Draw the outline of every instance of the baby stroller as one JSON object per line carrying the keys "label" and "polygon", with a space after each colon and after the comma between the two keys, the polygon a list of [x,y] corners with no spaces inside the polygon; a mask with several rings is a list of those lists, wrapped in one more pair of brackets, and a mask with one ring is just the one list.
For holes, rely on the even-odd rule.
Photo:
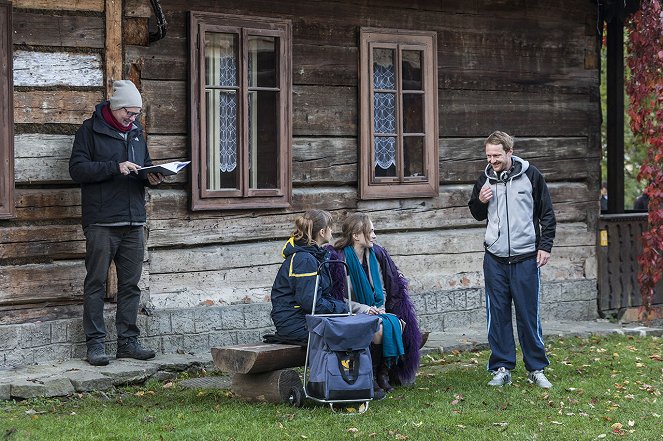
{"label": "baby stroller", "polygon": [[326,264],[343,264],[348,269],[346,262],[338,260],[324,262],[319,266],[316,277],[312,314],[305,316],[309,333],[304,370],[304,396],[317,402],[329,404],[332,411],[335,404],[364,403],[360,408],[360,414],[368,410],[368,402],[373,399],[373,372],[370,351],[370,344],[379,327],[379,317],[365,314],[352,315],[350,300],[348,299],[348,314],[314,314],[321,271]]}

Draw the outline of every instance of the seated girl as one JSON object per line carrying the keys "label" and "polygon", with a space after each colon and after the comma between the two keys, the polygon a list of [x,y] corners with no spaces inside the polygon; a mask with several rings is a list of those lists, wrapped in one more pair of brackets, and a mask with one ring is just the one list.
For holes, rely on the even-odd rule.
{"label": "seated girl", "polygon": [[[419,351],[422,339],[418,325],[414,307],[408,293],[408,284],[385,249],[374,243],[376,238],[372,221],[366,213],[356,213],[348,216],[343,224],[340,238],[333,247],[326,246],[331,251],[330,260],[344,260],[349,268],[353,312],[379,314],[382,319],[382,342],[374,340],[372,347],[372,355],[377,384],[387,392],[393,390],[390,381],[404,385],[413,384],[419,364]],[[340,300],[347,296],[345,268],[341,265],[332,265],[332,296]]]}
{"label": "seated girl", "polygon": [[[312,312],[315,283],[319,265],[328,259],[329,252],[320,246],[330,242],[332,235],[332,217],[330,213],[322,210],[312,209],[296,219],[294,231],[282,250],[283,262],[274,281],[271,293],[272,310],[271,317],[276,329],[276,335],[264,336],[265,342],[307,345],[308,337],[305,315]],[[347,305],[343,300],[330,297],[331,284],[328,264],[322,268],[319,283],[315,310],[316,314],[331,314],[348,313]]]}

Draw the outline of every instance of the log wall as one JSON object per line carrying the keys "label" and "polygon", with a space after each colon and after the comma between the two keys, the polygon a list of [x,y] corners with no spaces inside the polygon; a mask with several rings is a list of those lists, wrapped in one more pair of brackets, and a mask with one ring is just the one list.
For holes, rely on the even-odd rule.
{"label": "log wall", "polygon": [[[357,209],[371,214],[379,237],[410,281],[423,327],[431,331],[483,321],[482,237],[484,225],[473,220],[466,205],[474,181],[485,165],[482,138],[497,128],[517,136],[516,153],[540,168],[549,183],[560,228],[550,264],[544,270],[544,316],[586,318],[596,315],[596,264],[595,231],[597,223],[600,151],[596,8],[584,0],[516,2],[511,6],[489,0],[436,2],[399,2],[391,0],[302,1],[252,0],[160,0],[168,23],[166,38],[148,45],[146,37],[152,11],[147,0],[83,0],[61,3],[39,0],[14,0],[14,91],[16,218],[0,221],[0,312],[0,327],[40,320],[78,316],[82,295],[84,240],[80,226],[80,193],[68,174],[68,160],[74,131],[106,95],[110,80],[120,75],[135,81],[144,95],[144,121],[152,156],[157,161],[190,159],[188,124],[188,11],[206,11],[292,20],[293,88],[293,201],[291,209],[190,212],[187,174],[170,179],[161,189],[148,191],[147,252],[143,282],[145,308],[168,309],[255,304],[256,310],[268,315],[269,290],[280,261],[279,252],[297,214],[311,207],[327,209],[340,217]],[[437,32],[439,104],[440,192],[437,198],[359,201],[357,196],[358,84],[358,32],[364,26]]]}

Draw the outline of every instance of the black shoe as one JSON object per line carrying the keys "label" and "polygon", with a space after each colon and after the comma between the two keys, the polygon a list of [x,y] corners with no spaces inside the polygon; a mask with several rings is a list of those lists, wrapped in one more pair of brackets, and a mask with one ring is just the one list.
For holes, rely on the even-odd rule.
{"label": "black shoe", "polygon": [[141,360],[147,360],[155,357],[155,352],[149,349],[144,348],[140,345],[135,337],[131,337],[122,341],[118,340],[118,347],[116,355],[116,358],[131,358]]}
{"label": "black shoe", "polygon": [[380,388],[376,381],[374,380],[373,384],[374,392],[373,396],[373,400],[381,400],[385,398],[386,394],[384,390]]}
{"label": "black shoe", "polygon": [[87,360],[90,365],[97,366],[104,366],[109,364],[109,358],[106,354],[103,346],[94,346],[87,349]]}

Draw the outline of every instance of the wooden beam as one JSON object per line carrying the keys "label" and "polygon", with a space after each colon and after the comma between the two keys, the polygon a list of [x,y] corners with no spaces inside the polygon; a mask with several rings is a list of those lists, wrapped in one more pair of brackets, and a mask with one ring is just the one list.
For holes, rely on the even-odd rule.
{"label": "wooden beam", "polygon": [[122,49],[122,0],[105,0],[106,8],[106,39],[105,43],[106,49],[106,87],[107,97],[111,96],[113,81],[122,79],[122,68],[123,64]]}
{"label": "wooden beam", "polygon": [[89,11],[104,12],[104,0],[71,0],[64,2],[58,2],[51,0],[13,0],[13,4],[14,8],[35,9],[58,10],[83,11]]}
{"label": "wooden beam", "polygon": [[279,369],[301,366],[304,364],[305,354],[305,348],[295,345],[289,345],[258,343],[256,344],[235,345],[211,349],[212,356],[216,367],[223,372],[228,372],[244,374],[251,374],[267,372]]}

